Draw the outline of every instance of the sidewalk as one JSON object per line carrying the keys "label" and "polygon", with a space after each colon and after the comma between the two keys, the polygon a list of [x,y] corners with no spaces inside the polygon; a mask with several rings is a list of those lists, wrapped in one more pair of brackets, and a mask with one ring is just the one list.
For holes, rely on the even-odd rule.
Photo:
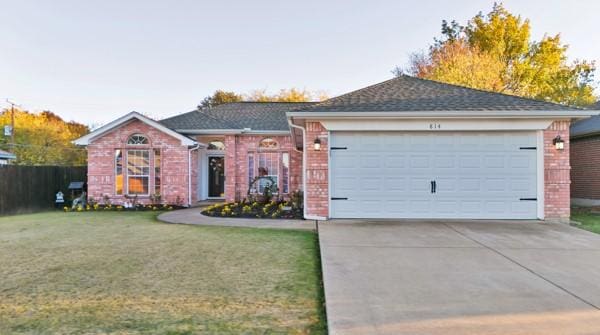
{"label": "sidewalk", "polygon": [[206,216],[201,214],[201,207],[191,208],[166,212],[158,216],[158,220],[168,223],[188,224],[212,226],[246,227],[255,228],[287,229],[302,230],[316,230],[316,225],[314,221],[302,220],[265,219],[233,218],[223,218]]}

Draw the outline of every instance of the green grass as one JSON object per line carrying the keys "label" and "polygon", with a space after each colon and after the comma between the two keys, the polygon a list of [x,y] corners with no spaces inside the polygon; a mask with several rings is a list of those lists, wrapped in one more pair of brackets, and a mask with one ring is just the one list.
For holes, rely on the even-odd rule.
{"label": "green grass", "polygon": [[580,223],[581,223],[578,227],[592,232],[600,234],[600,215],[596,214],[592,214],[589,209],[577,208],[572,208],[571,219]]}
{"label": "green grass", "polygon": [[38,214],[0,217],[0,334],[241,334],[325,334],[325,330],[317,236],[310,232],[257,229],[171,225],[158,222],[152,212],[127,213],[121,212],[69,213],[54,212]]}

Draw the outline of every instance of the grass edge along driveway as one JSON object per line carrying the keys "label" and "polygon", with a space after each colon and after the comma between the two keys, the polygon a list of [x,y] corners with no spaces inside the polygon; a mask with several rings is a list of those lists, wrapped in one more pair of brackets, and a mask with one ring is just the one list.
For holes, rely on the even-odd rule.
{"label": "grass edge along driveway", "polygon": [[326,334],[317,237],[314,232],[262,229],[191,226],[159,223],[154,212],[108,212],[72,213],[51,212],[36,214],[0,217],[0,333],[21,334],[213,334]]}

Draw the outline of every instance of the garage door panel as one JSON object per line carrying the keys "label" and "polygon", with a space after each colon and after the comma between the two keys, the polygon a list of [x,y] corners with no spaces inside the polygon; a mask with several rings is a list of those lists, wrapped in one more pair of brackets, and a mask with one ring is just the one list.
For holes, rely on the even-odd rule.
{"label": "garage door panel", "polygon": [[[348,200],[331,201],[331,216],[342,218],[443,218],[534,219],[537,215],[537,201],[521,201],[520,198],[535,199],[537,191],[537,156],[535,150],[521,150],[520,147],[535,147],[537,140],[534,132],[495,133],[491,132],[416,133],[386,132],[379,133],[361,132],[350,133],[342,132],[332,132],[331,146],[346,147],[347,150],[331,150],[331,192],[333,197],[347,197]],[[431,180],[436,180],[437,188],[435,193],[431,192]]]}
{"label": "garage door panel", "polygon": [[393,177],[389,177],[385,178],[385,185],[386,185],[385,189],[388,191],[404,191],[408,189],[408,178],[404,177],[399,177],[391,176]]}
{"label": "garage door panel", "polygon": [[410,168],[418,169],[421,168],[428,168],[430,167],[430,163],[431,157],[428,155],[410,155],[409,158],[409,164]]}
{"label": "garage door panel", "polygon": [[387,168],[397,169],[398,168],[404,168],[406,167],[407,159],[406,155],[394,153],[390,153],[390,154],[383,157],[384,167]]}

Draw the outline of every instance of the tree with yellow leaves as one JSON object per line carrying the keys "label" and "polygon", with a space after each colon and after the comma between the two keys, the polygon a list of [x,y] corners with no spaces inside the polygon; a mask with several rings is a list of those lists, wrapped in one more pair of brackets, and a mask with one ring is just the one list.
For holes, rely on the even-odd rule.
{"label": "tree with yellow leaves", "polygon": [[[18,157],[14,164],[23,165],[55,165],[70,166],[86,164],[86,151],[75,146],[71,141],[89,133],[89,127],[73,121],[67,123],[57,115],[51,112],[32,113],[23,110],[15,109],[14,113],[15,121],[15,144],[11,146],[10,137],[0,137],[0,148],[14,153]],[[11,110],[5,110],[0,113],[0,126],[9,125],[11,121]]]}
{"label": "tree with yellow leaves", "polygon": [[577,60],[569,64],[566,56],[567,46],[562,43],[559,35],[545,36],[539,41],[532,41],[530,33],[530,21],[508,11],[500,4],[496,3],[491,11],[486,15],[480,13],[471,19],[465,27],[454,21],[442,21],[442,38],[436,40],[427,53],[413,54],[407,69],[396,68],[396,74],[406,73],[422,78],[435,80],[480,89],[569,105],[584,106],[594,103],[597,99],[594,95],[593,76],[595,69],[594,62]]}

